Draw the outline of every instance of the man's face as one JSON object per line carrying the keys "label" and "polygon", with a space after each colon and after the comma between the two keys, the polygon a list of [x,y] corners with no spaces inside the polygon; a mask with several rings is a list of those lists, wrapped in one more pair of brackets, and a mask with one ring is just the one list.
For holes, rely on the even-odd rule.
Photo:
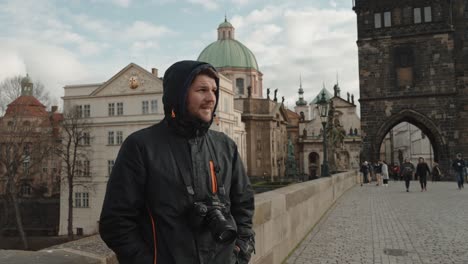
{"label": "man's face", "polygon": [[205,122],[210,122],[212,117],[214,108],[216,103],[216,92],[217,88],[216,83],[214,79],[206,75],[198,75],[194,80],[189,88],[186,101],[188,114],[193,117],[197,118]]}

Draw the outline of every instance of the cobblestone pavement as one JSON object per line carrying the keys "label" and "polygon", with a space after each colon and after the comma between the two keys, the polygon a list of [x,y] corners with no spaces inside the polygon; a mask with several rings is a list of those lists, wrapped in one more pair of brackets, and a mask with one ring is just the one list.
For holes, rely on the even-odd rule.
{"label": "cobblestone pavement", "polygon": [[388,187],[379,187],[372,185],[356,186],[342,196],[284,263],[290,264],[321,263],[377,263],[381,264],[394,263],[410,264],[414,263],[461,264],[468,264],[468,188],[459,191],[455,182],[428,182],[427,192],[420,192],[419,182],[412,181],[409,194],[404,187],[404,182],[395,182],[391,181]]}

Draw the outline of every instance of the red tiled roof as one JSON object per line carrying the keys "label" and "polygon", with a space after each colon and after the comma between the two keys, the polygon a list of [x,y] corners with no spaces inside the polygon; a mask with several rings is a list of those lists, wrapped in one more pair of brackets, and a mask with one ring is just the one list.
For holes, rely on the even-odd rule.
{"label": "red tiled roof", "polygon": [[11,103],[9,104],[5,114],[5,116],[11,116],[18,115],[23,116],[40,117],[47,116],[48,114],[45,106],[41,103],[33,96],[28,96],[24,95],[19,97]]}

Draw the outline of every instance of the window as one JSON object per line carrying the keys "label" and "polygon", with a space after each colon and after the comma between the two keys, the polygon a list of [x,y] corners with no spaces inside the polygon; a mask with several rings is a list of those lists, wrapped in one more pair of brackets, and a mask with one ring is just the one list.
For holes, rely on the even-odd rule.
{"label": "window", "polygon": [[90,145],[90,133],[88,132],[83,132],[82,143],[82,145],[86,145],[86,146]]}
{"label": "window", "polygon": [[151,100],[151,112],[153,113],[157,113],[158,111],[158,101],[156,100]]}
{"label": "window", "polygon": [[408,88],[413,86],[413,66],[414,62],[413,53],[411,47],[396,47],[395,50],[395,69],[397,82],[397,86],[401,88]]}
{"label": "window", "polygon": [[432,18],[431,7],[429,6],[425,7],[424,8],[424,22],[432,22]]}
{"label": "window", "polygon": [[84,165],[83,168],[83,176],[86,177],[90,177],[90,161],[88,160],[84,160],[83,165]]}
{"label": "window", "polygon": [[244,79],[242,78],[237,78],[236,81],[237,94],[239,95],[243,95],[244,93]]}
{"label": "window", "polygon": [[374,22],[375,28],[380,28],[382,27],[381,22],[381,13],[375,13],[374,16]]}
{"label": "window", "polygon": [[28,157],[27,156],[23,162],[23,171],[25,175],[28,175],[29,174],[30,162],[30,158]]}
{"label": "window", "polygon": [[89,105],[84,105],[84,111],[83,115],[86,119],[86,117],[90,117],[90,105],[88,104]]}
{"label": "window", "polygon": [[414,8],[413,11],[414,23],[420,23],[422,22],[421,15],[421,8]]}
{"label": "window", "polygon": [[75,207],[78,208],[88,208],[89,206],[89,193],[87,192],[79,192],[75,193]]}
{"label": "window", "polygon": [[122,145],[123,139],[123,132],[121,131],[117,131],[116,134],[116,144],[120,145],[121,143]]}
{"label": "window", "polygon": [[44,163],[42,168],[42,172],[44,173],[48,173],[48,164],[46,163]]}
{"label": "window", "polygon": [[78,105],[77,107],[76,105],[78,117],[81,118],[83,117],[83,107],[82,105]]}
{"label": "window", "polygon": [[108,145],[113,145],[115,144],[114,139],[114,131],[108,131]]}
{"label": "window", "polygon": [[75,166],[75,174],[77,177],[81,177],[83,175],[83,171],[82,170],[83,164],[81,160],[77,160]]}
{"label": "window", "polygon": [[148,101],[142,101],[142,114],[148,114],[149,112],[149,105]]}
{"label": "window", "polygon": [[123,115],[123,102],[118,102],[117,105],[117,115],[119,116]]}
{"label": "window", "polygon": [[115,104],[113,103],[109,103],[108,106],[108,116],[114,116],[115,114]]}
{"label": "window", "polygon": [[391,27],[391,12],[387,11],[388,12],[384,12],[384,26],[387,27]]}
{"label": "window", "polygon": [[113,160],[108,160],[108,174],[110,177],[112,170],[112,169],[114,165],[115,161]]}
{"label": "window", "polygon": [[20,195],[23,196],[30,196],[32,193],[32,189],[31,185],[27,183],[23,183],[20,188]]}

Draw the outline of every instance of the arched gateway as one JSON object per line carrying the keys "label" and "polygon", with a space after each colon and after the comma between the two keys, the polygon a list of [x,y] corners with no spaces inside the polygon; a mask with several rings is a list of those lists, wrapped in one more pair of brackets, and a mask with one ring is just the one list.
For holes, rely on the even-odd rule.
{"label": "arched gateway", "polygon": [[405,121],[418,127],[429,139],[434,149],[434,158],[445,173],[451,172],[450,164],[456,153],[460,152],[468,159],[468,82],[468,41],[465,37],[468,30],[468,17],[464,16],[468,9],[468,1],[462,0],[444,1],[440,0],[430,1],[421,0],[407,1],[381,0],[355,0],[353,9],[357,14],[360,94],[362,141],[361,159],[374,161],[379,158],[379,148],[386,134],[397,124]]}

